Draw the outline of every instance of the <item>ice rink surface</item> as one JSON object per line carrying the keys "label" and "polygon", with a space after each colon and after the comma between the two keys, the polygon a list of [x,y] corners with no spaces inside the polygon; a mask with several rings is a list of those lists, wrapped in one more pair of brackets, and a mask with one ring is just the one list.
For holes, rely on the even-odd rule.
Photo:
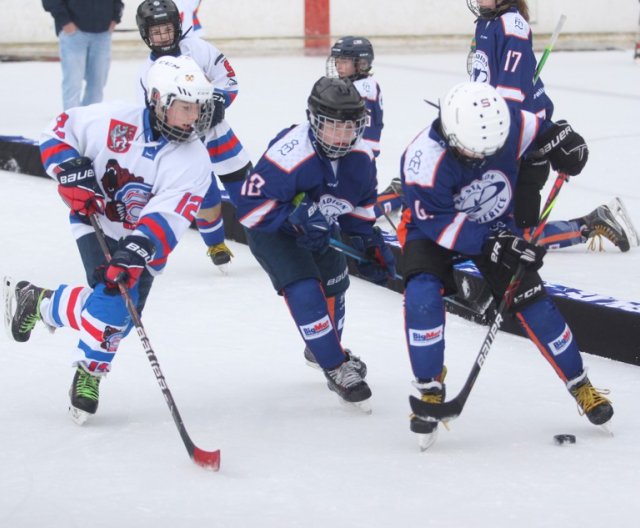
{"label": "ice rink surface", "polygon": [[[132,333],[122,344],[112,372],[102,384],[100,408],[95,418],[80,429],[67,418],[68,391],[73,375],[68,359],[77,337],[66,329],[52,336],[38,327],[28,344],[19,344],[0,333],[0,526],[61,528],[74,526],[155,528],[432,527],[634,527],[640,515],[640,368],[585,354],[594,386],[610,389],[615,409],[611,438],[579,416],[573,399],[532,344],[522,338],[500,333],[464,412],[429,451],[420,454],[408,424],[411,373],[403,336],[402,296],[354,278],[347,296],[346,345],[367,362],[373,395],[371,416],[344,409],[326,386],[322,374],[304,365],[301,341],[286,308],[245,246],[229,243],[235,254],[229,277],[212,268],[197,232],[188,232],[172,256],[166,271],[155,283],[142,319],[191,437],[202,449],[222,449],[222,469],[214,475],[190,463],[136,334]],[[586,170],[564,188],[552,218],[565,219],[583,215],[616,195],[623,199],[636,225],[640,227],[640,68],[632,63],[630,51],[553,53],[542,76],[556,105],[555,119],[567,119],[587,140],[592,152]],[[66,220],[66,210],[51,181],[0,171],[0,272],[48,287],[83,282],[84,273]],[[423,99],[437,100],[452,85],[465,79],[465,54],[377,54],[374,73],[384,93],[385,119],[378,173],[381,190],[397,174],[402,150],[436,115]],[[304,120],[307,92],[324,70],[324,58],[283,57],[229,57],[240,79],[240,95],[226,116],[255,162],[278,130]],[[0,63],[0,134],[34,138],[61,109],[59,63]],[[640,247],[623,254],[608,244],[604,253],[591,253],[583,246],[549,253],[542,273],[545,280],[640,302]],[[448,391],[458,393],[487,329],[450,315],[447,320]],[[140,60],[113,62],[106,93],[107,99],[133,100]],[[576,434],[577,444],[558,448],[551,440],[555,433]]]}

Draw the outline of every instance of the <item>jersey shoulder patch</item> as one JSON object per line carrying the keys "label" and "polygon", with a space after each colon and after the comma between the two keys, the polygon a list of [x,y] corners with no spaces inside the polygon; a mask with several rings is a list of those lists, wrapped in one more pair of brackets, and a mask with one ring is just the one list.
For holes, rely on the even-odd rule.
{"label": "jersey shoulder patch", "polygon": [[433,140],[429,135],[431,128],[429,127],[416,137],[412,143],[406,148],[402,170],[406,183],[418,185],[424,187],[433,187],[436,173],[441,160],[446,151],[441,144]]}
{"label": "jersey shoulder patch", "polygon": [[376,101],[378,97],[378,93],[379,91],[377,82],[371,77],[366,78],[357,80],[353,83],[356,88],[362,97],[367,100]]}
{"label": "jersey shoulder patch", "polygon": [[527,21],[523,18],[521,14],[516,12],[508,12],[501,16],[502,25],[504,30],[505,36],[511,36],[525,40],[529,38],[530,31],[530,27]]}
{"label": "jersey shoulder patch", "polygon": [[308,124],[302,124],[295,127],[272,145],[265,154],[265,157],[272,163],[276,165],[282,170],[286,172],[291,172],[296,168],[304,161],[316,154],[308,135],[309,128]]}

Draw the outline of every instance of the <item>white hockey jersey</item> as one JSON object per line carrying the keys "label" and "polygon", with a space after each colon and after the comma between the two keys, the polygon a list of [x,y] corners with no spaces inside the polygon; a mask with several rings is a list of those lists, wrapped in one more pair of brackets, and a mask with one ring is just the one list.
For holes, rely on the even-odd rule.
{"label": "white hockey jersey", "polygon": [[[106,235],[116,240],[131,234],[146,236],[155,246],[155,254],[148,266],[150,273],[157,273],[165,266],[168,256],[193,221],[211,181],[211,166],[205,146],[198,140],[185,143],[172,143],[163,138],[154,141],[147,109],[126,103],[101,103],[83,107],[73,108],[59,115],[43,133],[40,139],[41,158],[47,174],[55,179],[61,163],[84,155],[93,161],[97,182],[105,197],[106,207],[99,220]],[[93,231],[84,218],[71,213],[72,230],[76,239]]]}

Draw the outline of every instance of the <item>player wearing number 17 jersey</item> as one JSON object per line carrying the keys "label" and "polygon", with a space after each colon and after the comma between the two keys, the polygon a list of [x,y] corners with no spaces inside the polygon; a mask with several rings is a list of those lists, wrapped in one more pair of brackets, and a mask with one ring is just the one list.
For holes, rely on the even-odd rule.
{"label": "player wearing number 17 jersey", "polygon": [[[42,320],[49,329],[69,327],[79,331],[79,340],[72,357],[76,372],[70,393],[72,418],[80,424],[97,410],[100,378],[108,372],[121,340],[131,328],[129,315],[117,284],[125,284],[139,312],[143,309],[154,276],[165,267],[169,255],[194,219],[209,185],[211,168],[206,148],[199,138],[211,125],[213,88],[195,62],[187,57],[166,57],[155,62],[148,74],[149,97],[146,108],[127,104],[105,103],[72,109],[60,115],[43,134],[40,142],[41,158],[48,175],[58,182],[58,192],[70,209],[70,221],[86,273],[88,286],[61,285],[54,289],[43,289],[23,280],[14,285],[10,280],[4,282],[8,298],[6,318],[11,321],[12,336],[17,341],[27,341],[37,321]],[[89,219],[94,214],[102,227],[112,258],[107,262]]]}

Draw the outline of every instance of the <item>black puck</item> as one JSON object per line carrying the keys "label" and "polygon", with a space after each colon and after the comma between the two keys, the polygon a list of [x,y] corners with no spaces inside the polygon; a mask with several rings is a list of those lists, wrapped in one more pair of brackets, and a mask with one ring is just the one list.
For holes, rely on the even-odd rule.
{"label": "black puck", "polygon": [[569,434],[558,434],[553,437],[555,445],[575,444],[576,443],[576,439],[575,435]]}

